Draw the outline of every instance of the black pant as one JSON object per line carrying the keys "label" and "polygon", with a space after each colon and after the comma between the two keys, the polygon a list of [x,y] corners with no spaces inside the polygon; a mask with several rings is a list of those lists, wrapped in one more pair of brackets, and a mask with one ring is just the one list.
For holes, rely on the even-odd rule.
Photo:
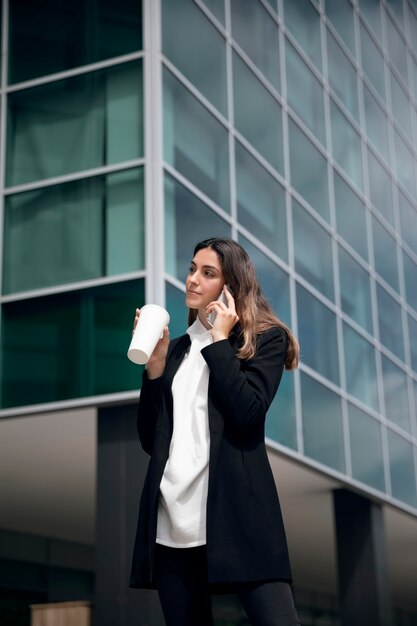
{"label": "black pant", "polygon": [[[155,570],[160,601],[167,626],[213,626],[213,619],[207,573],[206,547],[178,549],[166,547],[157,543]],[[261,582],[239,583],[235,584],[235,590],[253,626],[294,626],[300,624],[294,605],[291,589],[287,582],[273,581],[259,581]]]}

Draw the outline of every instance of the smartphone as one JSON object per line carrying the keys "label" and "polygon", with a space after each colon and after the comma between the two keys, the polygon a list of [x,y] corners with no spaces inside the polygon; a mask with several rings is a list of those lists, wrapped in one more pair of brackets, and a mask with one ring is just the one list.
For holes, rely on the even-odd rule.
{"label": "smartphone", "polygon": [[[213,326],[217,315],[217,311],[213,311],[207,316],[207,320],[211,326]],[[223,290],[223,288],[217,300],[223,303],[227,306],[228,302]],[[228,285],[226,285],[227,290],[228,289],[229,293],[231,293],[231,291]]]}

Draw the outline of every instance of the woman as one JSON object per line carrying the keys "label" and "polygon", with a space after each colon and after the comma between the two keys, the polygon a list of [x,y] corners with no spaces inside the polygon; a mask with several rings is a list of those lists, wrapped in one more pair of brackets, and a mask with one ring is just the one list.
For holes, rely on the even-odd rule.
{"label": "woman", "polygon": [[[299,623],[294,607],[290,586],[291,574],[284,527],[274,481],[267,457],[264,439],[265,415],[277,390],[284,368],[293,369],[298,363],[298,343],[288,328],[274,316],[260,289],[253,266],[245,250],[233,240],[214,238],[203,241],[196,246],[186,282],[186,304],[189,308],[189,327],[186,334],[170,342],[167,327],[144,371],[138,414],[138,431],[142,447],[151,457],[142,495],[130,583],[132,587],[157,588],[167,626],[203,626],[212,624],[210,594],[216,592],[237,593],[252,623],[258,626],[280,626]],[[140,313],[137,308],[134,327]]]}

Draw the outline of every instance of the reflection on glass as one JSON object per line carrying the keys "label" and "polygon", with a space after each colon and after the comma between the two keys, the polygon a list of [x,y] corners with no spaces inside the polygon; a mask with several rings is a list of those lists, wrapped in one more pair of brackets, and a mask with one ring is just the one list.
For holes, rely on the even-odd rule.
{"label": "reflection on glass", "polygon": [[369,275],[343,248],[339,246],[339,265],[341,296],[341,305],[343,311],[370,333],[372,333],[372,320],[371,301],[370,282]]}
{"label": "reflection on glass", "polygon": [[144,231],[143,178],[142,169],[134,169],[12,195],[6,197],[5,214],[4,293],[10,293],[138,270],[144,268]]}
{"label": "reflection on glass", "polygon": [[407,377],[404,371],[399,368],[389,359],[385,355],[381,355],[382,359],[383,384],[385,403],[385,413],[387,418],[398,426],[410,433],[411,431],[409,407],[408,400],[407,381]]}
{"label": "reflection on glass", "polygon": [[339,374],[337,340],[336,321],[334,313],[301,286],[297,284],[297,302],[299,337],[301,348],[301,360],[324,376],[332,380],[335,384],[339,384]]}
{"label": "reflection on glass", "polygon": [[251,0],[231,0],[232,36],[274,87],[279,91],[280,87],[279,49],[278,26],[259,2]]}
{"label": "reflection on glass", "polygon": [[339,396],[305,374],[301,372],[302,411],[304,444],[304,453],[310,457],[341,472],[345,471],[341,401]]}
{"label": "reflection on glass", "polygon": [[328,60],[329,66],[329,80],[332,87],[350,113],[354,116],[357,121],[359,117],[358,106],[357,79],[356,71],[328,29],[327,34]]}
{"label": "reflection on glass", "polygon": [[[417,374],[417,320],[409,315],[408,316],[409,341],[410,352],[411,354],[411,366]],[[415,405],[417,411],[417,396]]]}
{"label": "reflection on glass", "polygon": [[204,0],[204,3],[221,23],[224,24],[225,20],[225,13],[224,0]]}
{"label": "reflection on glass", "polygon": [[327,173],[327,164],[325,159],[298,126],[289,117],[288,121],[289,129],[290,163],[291,173],[291,184],[324,219],[329,220],[328,178]]}
{"label": "reflection on glass", "polygon": [[397,301],[392,298],[384,288],[377,284],[377,294],[378,314],[380,341],[400,359],[404,361],[404,350],[402,324],[401,306]]}
{"label": "reflection on glass", "polygon": [[416,196],[415,160],[413,155],[409,148],[394,129],[394,140],[396,159],[396,172],[399,180],[407,191],[415,198]]}
{"label": "reflection on glass", "polygon": [[373,144],[379,153],[387,163],[390,163],[389,152],[387,118],[377,101],[365,85],[364,86],[364,96],[365,114],[366,130],[368,138]]}
{"label": "reflection on glass", "polygon": [[378,411],[377,381],[376,374],[375,352],[373,346],[348,325],[344,322],[343,327],[345,357],[345,361],[347,392],[360,400],[365,404]]}
{"label": "reflection on glass", "polygon": [[295,266],[296,271],[300,274],[310,283],[330,299],[334,300],[333,268],[331,242],[331,237],[307,211],[298,203],[293,199],[292,203],[293,207],[293,222],[294,244]]}
{"label": "reflection on glass", "polygon": [[404,251],[403,256],[403,263],[404,267],[405,283],[406,295],[407,303],[411,306],[417,311],[417,265]]}
{"label": "reflection on glass", "polygon": [[337,231],[350,245],[353,248],[366,260],[368,260],[367,229],[366,220],[366,210],[364,204],[353,190],[335,170],[334,172],[334,183],[335,203]]}
{"label": "reflection on glass", "polygon": [[412,445],[400,436],[388,430],[388,442],[390,465],[392,496],[412,506],[417,507],[417,500],[415,474],[415,470]]}
{"label": "reflection on glass", "polygon": [[336,29],[354,56],[355,54],[354,21],[353,10],[352,6],[348,0],[338,0],[338,2],[334,2],[333,0],[326,0],[325,8],[327,17]]}
{"label": "reflection on glass", "polygon": [[170,283],[166,282],[166,307],[170,315],[170,320],[169,329],[171,338],[175,338],[180,336],[185,333],[188,323],[187,324],[188,310],[185,304],[185,293],[177,288],[173,287]]}
{"label": "reflection on glass", "polygon": [[[201,92],[223,115],[227,116],[226,63],[226,47],[225,40],[204,14],[194,3],[187,0],[162,0],[162,38],[163,52],[170,60]],[[209,8],[218,15],[220,11],[219,2],[211,2]]]}
{"label": "reflection on glass", "polygon": [[226,130],[202,104],[169,72],[165,70],[163,75],[164,85],[164,159],[224,209],[228,211],[230,207],[229,186],[229,166],[228,135]]}
{"label": "reflection on glass", "polygon": [[386,282],[399,293],[398,261],[397,260],[397,247],[394,239],[374,216],[372,216],[373,244],[374,249],[375,269]]}
{"label": "reflection on glass", "polygon": [[394,220],[392,186],[390,177],[385,169],[371,151],[372,150],[368,150],[368,166],[370,190],[370,199],[375,207],[394,228]]}
{"label": "reflection on glass", "polygon": [[266,436],[292,449],[297,450],[296,429],[295,404],[294,397],[294,379],[292,374],[284,372],[278,391],[268,411],[265,426],[265,432]]}
{"label": "reflection on glass", "polygon": [[412,136],[411,113],[409,100],[400,83],[395,77],[393,72],[391,70],[390,74],[391,90],[392,112],[395,119],[402,129],[407,137],[411,138]]}
{"label": "reflection on glass", "polygon": [[321,51],[320,22],[320,16],[309,0],[284,0],[284,15],[285,25],[295,37],[304,50],[307,55],[320,70],[322,66]]}
{"label": "reflection on glass", "polygon": [[353,478],[365,483],[381,491],[385,491],[385,485],[383,461],[381,430],[381,426],[379,422],[368,415],[352,404],[349,403],[349,429],[351,444],[351,450],[352,472]]}
{"label": "reflection on glass", "polygon": [[284,172],[283,155],[282,122],[281,106],[265,88],[236,53],[233,58],[234,119],[236,128],[256,149],[274,167],[280,172]]}
{"label": "reflection on glass", "polygon": [[127,359],[126,354],[131,336],[132,321],[135,309],[144,304],[144,284],[142,279],[73,292],[31,299],[30,305],[24,300],[3,304],[1,350],[3,369],[1,396],[2,408],[56,401],[79,397],[138,389],[141,370]]}
{"label": "reflection on glass", "polygon": [[79,66],[138,51],[142,48],[142,15],[141,2],[137,0],[118,0],[117,8],[111,0],[88,2],[66,2],[62,0],[20,0],[9,3],[10,18],[9,37],[9,81],[14,83],[70,69]]}
{"label": "reflection on glass", "polygon": [[142,82],[141,61],[121,65],[12,93],[8,97],[9,105],[7,139],[7,185],[13,185],[56,176],[137,158],[143,155]]}
{"label": "reflection on glass", "polygon": [[277,255],[286,260],[288,255],[287,246],[287,235],[286,216],[285,193],[283,188],[237,140],[235,144],[237,197],[238,219],[239,223],[266,245]]}
{"label": "reflection on glass", "polygon": [[[410,35],[409,40],[416,53],[417,53],[417,15],[411,10],[408,11],[409,21],[409,27]],[[415,82],[414,85],[415,89],[417,89],[417,85]]]}
{"label": "reflection on glass", "polygon": [[365,17],[367,23],[373,30],[376,35],[382,40],[381,12],[381,7],[380,0],[359,0],[359,6],[361,14]]}
{"label": "reflection on glass", "polygon": [[167,273],[184,281],[187,275],[194,248],[199,241],[212,237],[231,237],[231,227],[206,205],[181,184],[170,176],[166,174],[165,181],[165,265]]}
{"label": "reflection on glass", "polygon": [[387,27],[388,50],[391,60],[402,77],[406,84],[408,79],[407,72],[407,58],[406,45],[390,17],[387,15],[386,23]]}
{"label": "reflection on glass", "polygon": [[361,146],[361,141],[359,136],[347,119],[333,101],[331,101],[332,148],[334,158],[350,177],[355,184],[361,190],[363,186]]}
{"label": "reflection on glass", "polygon": [[287,40],[286,47],[286,68],[287,76],[291,78],[287,82],[287,95],[289,104],[301,118],[324,146],[325,144],[324,104],[323,95],[323,87],[319,81],[305,63],[292,45]]}
{"label": "reflection on glass", "polygon": [[385,86],[384,65],[383,56],[379,49],[362,23],[360,23],[361,42],[362,52],[362,65],[365,73],[384,101],[386,96]]}
{"label": "reflection on glass", "polygon": [[415,228],[417,217],[417,206],[413,206],[403,194],[399,191],[398,196],[400,218],[401,234],[403,240],[417,255],[417,229]]}

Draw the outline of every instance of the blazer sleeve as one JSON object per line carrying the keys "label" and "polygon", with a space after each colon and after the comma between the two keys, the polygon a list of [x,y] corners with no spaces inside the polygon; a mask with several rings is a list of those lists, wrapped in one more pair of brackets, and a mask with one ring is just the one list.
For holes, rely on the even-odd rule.
{"label": "blazer sleeve", "polygon": [[264,422],[266,413],[277,391],[283,372],[287,348],[287,336],[284,330],[274,327],[258,336],[256,353],[252,360],[244,361],[238,359],[235,350],[227,339],[213,343],[203,348],[201,352],[210,370],[210,380],[221,400],[225,409],[224,417],[236,430],[245,431]]}
{"label": "blazer sleeve", "polygon": [[137,428],[139,437],[142,447],[148,454],[152,454],[156,423],[161,404],[162,394],[162,386],[163,376],[153,379],[149,379],[146,369],[142,377],[142,384],[139,401],[137,420]]}

